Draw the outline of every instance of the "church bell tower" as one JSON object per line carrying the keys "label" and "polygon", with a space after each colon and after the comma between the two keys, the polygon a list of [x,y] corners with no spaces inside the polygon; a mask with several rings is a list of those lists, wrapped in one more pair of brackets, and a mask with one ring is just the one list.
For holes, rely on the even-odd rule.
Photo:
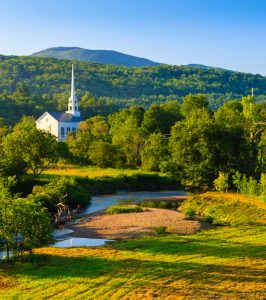
{"label": "church bell tower", "polygon": [[72,63],[72,72],[71,89],[71,95],[68,101],[68,110],[65,112],[74,115],[72,116],[80,117],[80,111],[78,109],[78,101],[75,92],[74,75],[74,67]]}

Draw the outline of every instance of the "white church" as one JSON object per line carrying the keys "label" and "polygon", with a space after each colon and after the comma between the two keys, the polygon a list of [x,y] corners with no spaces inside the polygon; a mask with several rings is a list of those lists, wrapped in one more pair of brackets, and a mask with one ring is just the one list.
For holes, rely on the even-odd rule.
{"label": "white church", "polygon": [[36,126],[39,130],[43,130],[49,132],[54,135],[55,135],[58,141],[65,141],[67,136],[69,132],[75,132],[79,127],[79,125],[82,120],[78,106],[78,101],[75,93],[74,74],[74,68],[72,64],[72,70],[71,91],[71,95],[68,101],[68,110],[65,112],[46,112],[40,117],[36,121]]}

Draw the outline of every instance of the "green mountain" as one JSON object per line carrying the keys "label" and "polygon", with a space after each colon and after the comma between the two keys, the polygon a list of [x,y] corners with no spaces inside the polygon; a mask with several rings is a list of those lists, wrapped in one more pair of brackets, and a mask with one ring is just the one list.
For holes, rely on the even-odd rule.
{"label": "green mountain", "polygon": [[133,105],[141,105],[146,107],[153,103],[160,103],[170,100],[182,101],[182,97],[190,93],[202,93],[206,94],[211,109],[215,110],[225,102],[234,99],[239,99],[250,94],[253,86],[256,101],[266,101],[266,77],[259,75],[216,69],[205,69],[198,67],[164,65],[143,67],[130,67],[100,64],[77,60],[71,62],[65,59],[58,59],[47,57],[21,56],[0,56],[0,117],[4,118],[6,124],[12,124],[18,121],[23,114],[38,116],[46,110],[65,111],[70,91],[71,63],[74,62],[77,94],[79,99],[83,117],[87,117],[97,114],[106,115],[121,108]]}
{"label": "green mountain", "polygon": [[106,50],[93,50],[85,49],[77,47],[54,47],[34,53],[32,56],[47,57],[52,57],[60,59],[65,59],[86,61],[99,63],[106,64],[110,64],[114,65],[131,67],[138,66],[140,67],[145,66],[155,66],[160,64],[147,59],[121,53],[116,51]]}

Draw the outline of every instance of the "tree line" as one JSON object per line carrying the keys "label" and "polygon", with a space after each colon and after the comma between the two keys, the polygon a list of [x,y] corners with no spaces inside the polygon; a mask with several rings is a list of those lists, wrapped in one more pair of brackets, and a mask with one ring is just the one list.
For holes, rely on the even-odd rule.
{"label": "tree line", "polygon": [[2,128],[1,158],[0,163],[2,173],[6,175],[14,175],[18,178],[25,173],[39,174],[58,160],[83,165],[94,165],[102,167],[127,168],[140,168],[144,170],[170,173],[180,182],[188,187],[205,187],[212,188],[214,179],[218,176],[219,171],[231,174],[238,172],[258,179],[265,169],[266,142],[265,138],[266,102],[256,103],[251,96],[243,97],[241,101],[237,100],[232,100],[226,103],[214,112],[209,109],[206,96],[202,94],[193,95],[189,94],[183,98],[183,104],[171,100],[161,104],[153,104],[146,110],[140,106],[132,106],[111,114],[106,117],[98,115],[87,119],[81,123],[78,131],[69,133],[66,143],[57,143],[51,134],[35,129],[34,118],[24,117],[21,122],[15,125],[12,131]]}

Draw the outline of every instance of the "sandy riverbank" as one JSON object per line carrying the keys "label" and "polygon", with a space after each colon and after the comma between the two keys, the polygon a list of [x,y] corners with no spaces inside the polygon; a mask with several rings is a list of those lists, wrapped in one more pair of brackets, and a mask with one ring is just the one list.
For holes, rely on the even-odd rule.
{"label": "sandy riverbank", "polygon": [[184,214],[177,211],[165,209],[148,208],[143,212],[112,215],[105,214],[105,211],[95,212],[80,219],[79,223],[66,227],[75,231],[70,236],[77,237],[92,238],[117,239],[126,239],[144,236],[145,235],[155,235],[154,227],[159,226],[166,226],[170,232],[181,233],[194,233],[207,225],[195,220],[186,220]]}

